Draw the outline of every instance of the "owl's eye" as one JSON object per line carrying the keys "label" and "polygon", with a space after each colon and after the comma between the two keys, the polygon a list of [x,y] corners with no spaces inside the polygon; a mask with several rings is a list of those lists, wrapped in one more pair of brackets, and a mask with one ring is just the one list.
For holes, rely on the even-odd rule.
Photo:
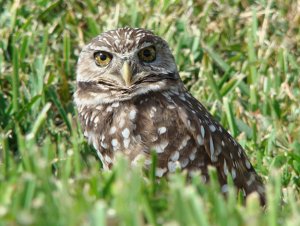
{"label": "owl's eye", "polygon": [[95,62],[98,66],[103,67],[107,66],[110,62],[112,59],[112,55],[110,53],[103,51],[99,51],[101,52],[96,52],[94,55]]}
{"label": "owl's eye", "polygon": [[153,62],[156,58],[156,50],[154,46],[151,46],[147,47],[139,51],[138,56],[141,61],[148,63]]}

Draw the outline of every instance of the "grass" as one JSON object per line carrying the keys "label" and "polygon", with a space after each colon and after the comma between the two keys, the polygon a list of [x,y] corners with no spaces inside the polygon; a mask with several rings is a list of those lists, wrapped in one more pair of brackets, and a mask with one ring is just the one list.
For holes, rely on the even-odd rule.
{"label": "grass", "polygon": [[[300,33],[299,0],[274,0],[246,1],[242,0],[202,1],[155,0],[149,1],[75,1],[47,0],[27,1],[0,1],[0,202],[0,225],[196,225],[298,225],[300,221],[300,103]],[[198,175],[194,176],[189,184],[185,181],[185,173],[177,172],[167,180],[156,181],[152,172],[143,172],[141,166],[131,169],[125,159],[119,158],[113,170],[109,172],[103,172],[92,148],[88,146],[79,127],[72,99],[75,86],[75,75],[76,61],[81,47],[93,37],[104,31],[125,25],[148,28],[168,41],[173,51],[182,78],[187,87],[236,138],[245,148],[254,166],[266,183],[268,204],[265,209],[260,208],[257,195],[250,196],[244,206],[237,197],[232,186],[226,201],[220,194],[218,185],[214,179],[207,185],[202,184]],[[210,169],[211,177],[215,178],[215,170]]]}

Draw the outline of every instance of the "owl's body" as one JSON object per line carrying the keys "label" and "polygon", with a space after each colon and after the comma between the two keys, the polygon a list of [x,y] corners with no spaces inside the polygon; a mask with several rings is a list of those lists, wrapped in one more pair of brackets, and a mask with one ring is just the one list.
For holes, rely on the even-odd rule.
{"label": "owl's body", "polygon": [[184,87],[179,77],[174,59],[165,41],[152,33],[142,29],[122,28],[107,32],[97,37],[83,49],[78,63],[77,78],[77,90],[75,94],[75,100],[84,132],[89,142],[95,147],[105,169],[109,169],[113,165],[115,153],[122,152],[134,163],[141,158],[145,158],[145,167],[149,167],[152,150],[157,153],[158,160],[156,171],[156,176],[160,177],[174,171],[178,168],[190,171],[201,171],[204,181],[208,180],[208,166],[211,165],[216,167],[223,193],[227,191],[227,176],[230,174],[236,186],[247,195],[256,190],[264,203],[264,191],[263,184],[250,163],[243,149],[213,118],[209,113]]}

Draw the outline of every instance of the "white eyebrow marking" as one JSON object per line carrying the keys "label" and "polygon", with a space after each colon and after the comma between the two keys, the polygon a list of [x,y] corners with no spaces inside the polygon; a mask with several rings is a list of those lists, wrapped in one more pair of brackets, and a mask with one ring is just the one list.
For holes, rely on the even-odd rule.
{"label": "white eyebrow marking", "polygon": [[155,44],[151,42],[146,42],[142,43],[139,47],[139,51],[140,50],[147,47],[152,46]]}
{"label": "white eyebrow marking", "polygon": [[97,46],[94,44],[93,44],[88,47],[91,49],[97,51],[103,51],[111,53],[111,49],[108,48],[104,46]]}

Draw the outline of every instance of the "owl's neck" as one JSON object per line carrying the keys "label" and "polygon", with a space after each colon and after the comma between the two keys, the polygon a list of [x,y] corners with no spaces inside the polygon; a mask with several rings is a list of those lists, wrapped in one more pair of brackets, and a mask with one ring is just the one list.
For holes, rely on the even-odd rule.
{"label": "owl's neck", "polygon": [[96,83],[90,82],[77,82],[77,89],[74,95],[74,101],[78,108],[86,106],[93,107],[97,106],[102,105],[112,104],[116,102],[126,102],[133,99],[147,94],[156,93],[160,93],[168,91],[179,93],[186,91],[181,80],[172,81],[168,80],[161,80],[163,81],[156,82],[152,84],[148,84],[143,86],[142,85],[126,89],[117,90],[113,89],[109,89],[100,85]]}

